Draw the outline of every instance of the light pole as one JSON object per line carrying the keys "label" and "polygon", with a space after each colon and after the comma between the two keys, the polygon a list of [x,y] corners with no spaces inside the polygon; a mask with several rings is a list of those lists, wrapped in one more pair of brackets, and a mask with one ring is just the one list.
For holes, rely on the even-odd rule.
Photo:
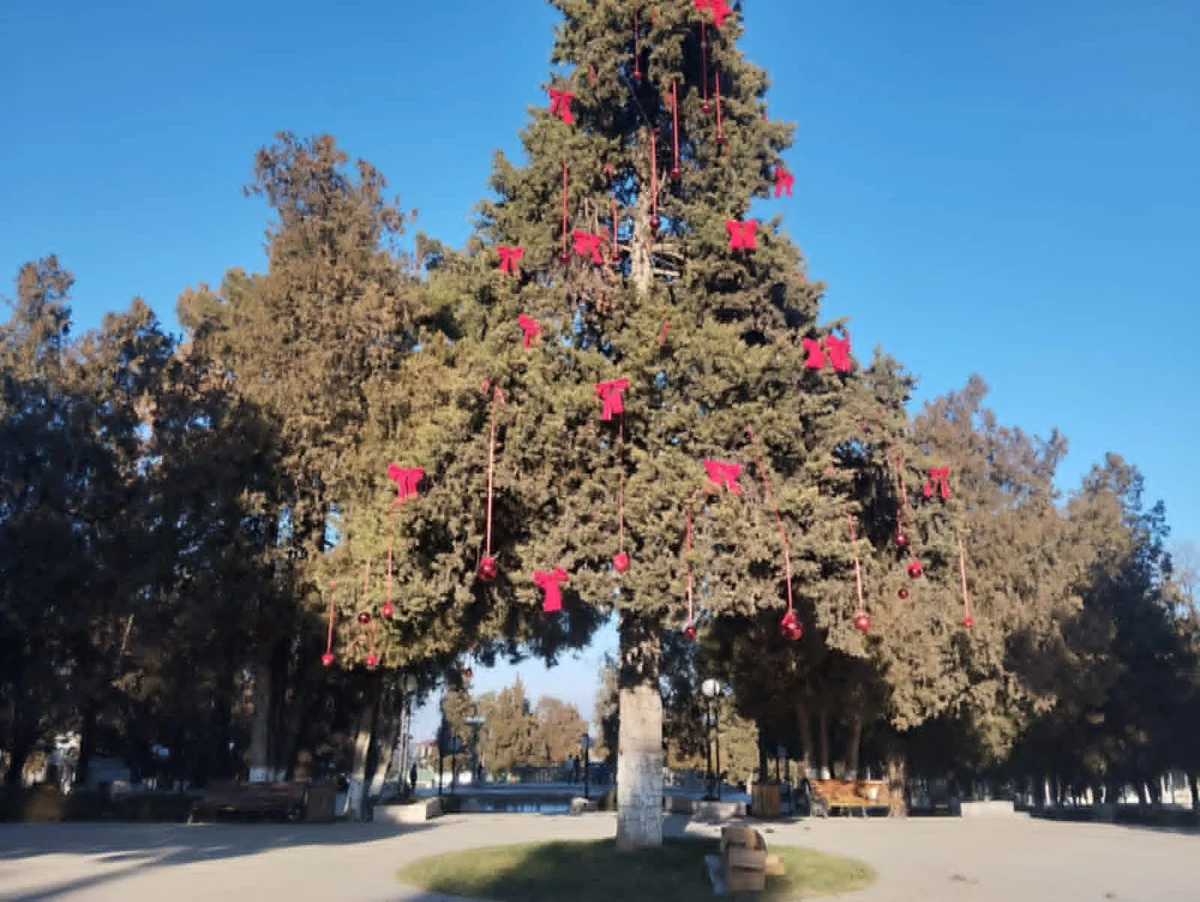
{"label": "light pole", "polygon": [[[402,749],[399,765],[401,785],[410,785],[409,776],[410,758],[414,757],[412,753],[412,745],[411,722],[413,700],[418,686],[418,679],[410,673],[405,675],[401,683],[401,690],[404,696],[403,727],[401,735]],[[415,782],[411,782],[410,793],[415,793],[416,789]]]}
{"label": "light pole", "polygon": [[584,796],[585,800],[589,800],[589,780],[590,752],[591,739],[589,733],[584,732],[581,737],[581,744],[583,752],[583,768]]}
{"label": "light pole", "polygon": [[472,784],[478,779],[480,771],[479,738],[480,730],[486,719],[476,713],[469,716],[465,719],[465,723],[472,728]]}
{"label": "light pole", "polygon": [[719,700],[722,693],[721,684],[715,679],[709,678],[702,683],[701,692],[706,699],[715,739],[716,773],[712,771],[711,757],[709,761],[710,779],[709,797],[712,797],[712,785],[715,784],[715,794],[718,802],[721,796],[720,759],[719,732]]}

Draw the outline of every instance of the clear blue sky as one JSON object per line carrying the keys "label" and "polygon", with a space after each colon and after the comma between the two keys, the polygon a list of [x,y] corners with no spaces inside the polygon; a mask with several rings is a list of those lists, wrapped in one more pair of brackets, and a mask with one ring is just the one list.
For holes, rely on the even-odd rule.
{"label": "clear blue sky", "polygon": [[[1142,467],[1151,496],[1165,498],[1177,537],[1200,540],[1200,480],[1195,459],[1200,426],[1196,341],[1200,326],[1200,4],[1192,0],[1009,0],[1003,3],[755,0],[748,4],[745,52],[772,73],[771,115],[801,123],[791,162],[797,194],[785,207],[788,229],[803,245],[813,275],[829,280],[828,314],[851,314],[857,347],[882,343],[921,377],[921,398],[959,387],[973,371],[986,377],[1000,418],[1039,433],[1058,425],[1072,441],[1061,483],[1068,488],[1109,449]],[[472,204],[483,193],[493,147],[514,153],[527,105],[543,103],[554,12],[538,0],[442,3],[392,0],[201,2],[9,0],[0,6],[0,270],[6,285],[22,261],[55,251],[78,277],[74,309],[83,328],[140,293],[171,325],[177,292],[203,279],[216,284],[227,266],[261,267],[264,209],[240,196],[256,150],[278,130],[333,133],[347,150],[379,165],[428,232],[455,243],[466,238]],[[536,662],[521,669],[532,693],[557,692],[590,709],[599,656],[615,640],[611,628],[585,656],[549,674]],[[475,677],[483,690],[512,679],[506,669]]]}

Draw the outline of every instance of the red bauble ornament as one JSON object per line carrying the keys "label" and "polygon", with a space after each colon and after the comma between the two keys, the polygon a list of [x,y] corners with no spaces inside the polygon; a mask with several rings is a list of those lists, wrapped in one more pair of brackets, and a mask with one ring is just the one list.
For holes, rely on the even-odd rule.
{"label": "red bauble ornament", "polygon": [[360,612],[357,619],[360,624],[365,626],[370,622],[371,618],[369,613],[365,611]]}
{"label": "red bauble ornament", "polygon": [[673,167],[670,173],[672,179],[678,181],[681,177],[682,173],[680,167],[676,166],[677,167]]}
{"label": "red bauble ornament", "polygon": [[686,639],[693,641],[697,638],[697,632],[693,624],[688,623],[683,630],[683,634]]}
{"label": "red bauble ornament", "polygon": [[613,556],[612,562],[614,569],[619,573],[624,573],[629,569],[630,563],[628,555],[622,551]]}
{"label": "red bauble ornament", "polygon": [[378,663],[378,657],[373,653],[369,653],[366,657],[365,661],[367,668],[374,668]]}
{"label": "red bauble ornament", "polygon": [[464,678],[470,680],[473,676],[473,669],[470,667],[466,667],[463,672]]}
{"label": "red bauble ornament", "polygon": [[564,250],[560,253],[558,258],[560,263],[567,265],[570,261],[570,253]]}
{"label": "red bauble ornament", "polygon": [[708,101],[704,101],[701,106],[702,113],[707,115],[711,113],[711,105]]}
{"label": "red bauble ornament", "polygon": [[906,600],[909,596],[909,591],[905,588],[901,588],[898,592],[898,597],[902,600]]}
{"label": "red bauble ornament", "polygon": [[485,582],[490,582],[495,580],[498,574],[498,566],[495,558],[489,557],[483,557],[480,561],[478,569],[478,575],[481,580]]}
{"label": "red bauble ornament", "polygon": [[897,531],[894,541],[897,546],[902,548],[906,546],[907,540],[902,531]]}
{"label": "red bauble ornament", "polygon": [[856,629],[864,633],[868,632],[870,628],[870,618],[865,612],[859,612],[854,620],[854,625]]}
{"label": "red bauble ornament", "polygon": [[327,652],[322,655],[321,660],[322,666],[327,668],[332,666],[336,660],[334,653]]}
{"label": "red bauble ornament", "polygon": [[801,638],[803,630],[798,618],[793,610],[789,610],[785,614],[780,623],[780,632],[783,638],[789,641],[795,641]]}
{"label": "red bauble ornament", "polygon": [[919,579],[923,574],[923,568],[919,561],[914,559],[906,568],[909,576],[913,579]]}
{"label": "red bauble ornament", "polygon": [[635,68],[633,75],[633,79],[636,81],[640,81],[642,77],[642,73],[641,73],[640,69]]}
{"label": "red bauble ornament", "polygon": [[394,613],[394,609],[391,603],[385,603],[381,609],[381,615],[387,619],[391,619]]}
{"label": "red bauble ornament", "polygon": [[649,221],[650,228],[654,231],[658,231],[661,226],[661,222],[660,218],[656,215],[652,215]]}
{"label": "red bauble ornament", "polygon": [[969,630],[973,627],[974,623],[973,619],[969,614],[963,618],[962,624],[964,628]]}

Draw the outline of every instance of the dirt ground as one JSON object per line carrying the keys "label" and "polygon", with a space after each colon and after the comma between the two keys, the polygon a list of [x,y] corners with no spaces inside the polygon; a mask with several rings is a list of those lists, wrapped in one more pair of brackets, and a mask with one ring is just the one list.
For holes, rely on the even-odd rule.
{"label": "dirt ground", "polygon": [[[294,825],[0,825],[0,899],[24,902],[75,900],[134,902],[228,902],[253,898],[258,902],[332,900],[339,902],[432,902],[439,897],[398,886],[396,868],[413,859],[449,850],[514,842],[611,837],[615,819],[606,813],[582,816],[515,814],[450,816],[407,828],[380,824]],[[1086,902],[1194,902],[1200,898],[1200,835],[1108,825],[1059,823],[1015,817],[974,819],[836,820],[761,825],[769,844],[802,845],[864,859],[880,872],[878,884],[853,898],[862,902]],[[718,829],[669,818],[667,832],[715,835]]]}

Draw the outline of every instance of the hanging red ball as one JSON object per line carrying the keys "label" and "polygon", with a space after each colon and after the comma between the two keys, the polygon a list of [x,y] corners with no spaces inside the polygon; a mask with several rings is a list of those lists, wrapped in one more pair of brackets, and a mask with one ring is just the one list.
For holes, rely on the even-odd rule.
{"label": "hanging red ball", "polygon": [[701,110],[703,114],[710,114],[711,110],[711,106],[709,102],[706,101],[702,103]]}
{"label": "hanging red ball", "polygon": [[611,260],[614,264],[620,262],[622,256],[619,248],[614,246],[611,252]]}
{"label": "hanging red ball", "polygon": [[566,251],[561,251],[558,257],[559,262],[565,265],[570,262],[570,254]]}
{"label": "hanging red ball", "polygon": [[656,215],[652,215],[649,221],[649,224],[652,231],[658,231],[661,226],[661,222],[660,218]]}
{"label": "hanging red ball", "polygon": [[463,669],[463,675],[465,679],[470,680],[473,676],[473,669],[469,666]]}
{"label": "hanging red ball", "polygon": [[909,596],[909,591],[905,588],[901,588],[898,592],[898,597],[902,600],[907,600]]}
{"label": "hanging red ball", "polygon": [[335,661],[335,654],[328,652],[322,655],[321,660],[322,666],[327,668],[332,666]]}
{"label": "hanging red ball", "polygon": [[869,616],[861,611],[854,619],[854,625],[856,629],[864,633],[869,631],[871,623]]}
{"label": "hanging red ball", "polygon": [[370,623],[371,617],[369,613],[365,611],[360,612],[357,618],[359,623],[364,626]]}
{"label": "hanging red ball", "polygon": [[635,68],[633,75],[633,79],[636,81],[640,81],[642,77],[642,74],[640,70]]}
{"label": "hanging red ball", "polygon": [[491,582],[495,580],[498,574],[498,566],[495,558],[489,557],[483,557],[480,561],[478,571],[479,579],[485,582]]}
{"label": "hanging red ball", "polygon": [[373,668],[378,665],[378,657],[373,653],[369,653],[366,657],[365,661],[367,668]]}
{"label": "hanging red ball", "polygon": [[697,632],[695,627],[692,623],[688,623],[683,630],[683,634],[686,639],[693,641],[697,638]]}
{"label": "hanging red ball", "polygon": [[629,569],[630,563],[629,557],[625,552],[620,552],[613,556],[612,562],[614,569],[619,573],[624,573]]}
{"label": "hanging red ball", "polygon": [[962,624],[965,629],[969,630],[973,627],[974,623],[973,619],[969,614],[963,618]]}
{"label": "hanging red ball", "polygon": [[789,610],[785,614],[780,623],[780,632],[783,638],[789,641],[795,641],[801,638],[803,630],[798,618],[793,610]]}
{"label": "hanging red ball", "polygon": [[903,548],[907,545],[907,540],[902,531],[897,531],[894,539],[896,546]]}
{"label": "hanging red ball", "polygon": [[390,602],[384,604],[381,609],[381,615],[387,619],[391,619],[394,614],[394,608]]}
{"label": "hanging red ball", "polygon": [[919,561],[914,559],[906,568],[909,576],[913,579],[919,579],[923,574],[923,568]]}
{"label": "hanging red ball", "polygon": [[680,180],[682,173],[681,168],[677,166],[672,168],[670,174],[672,179],[677,181]]}

